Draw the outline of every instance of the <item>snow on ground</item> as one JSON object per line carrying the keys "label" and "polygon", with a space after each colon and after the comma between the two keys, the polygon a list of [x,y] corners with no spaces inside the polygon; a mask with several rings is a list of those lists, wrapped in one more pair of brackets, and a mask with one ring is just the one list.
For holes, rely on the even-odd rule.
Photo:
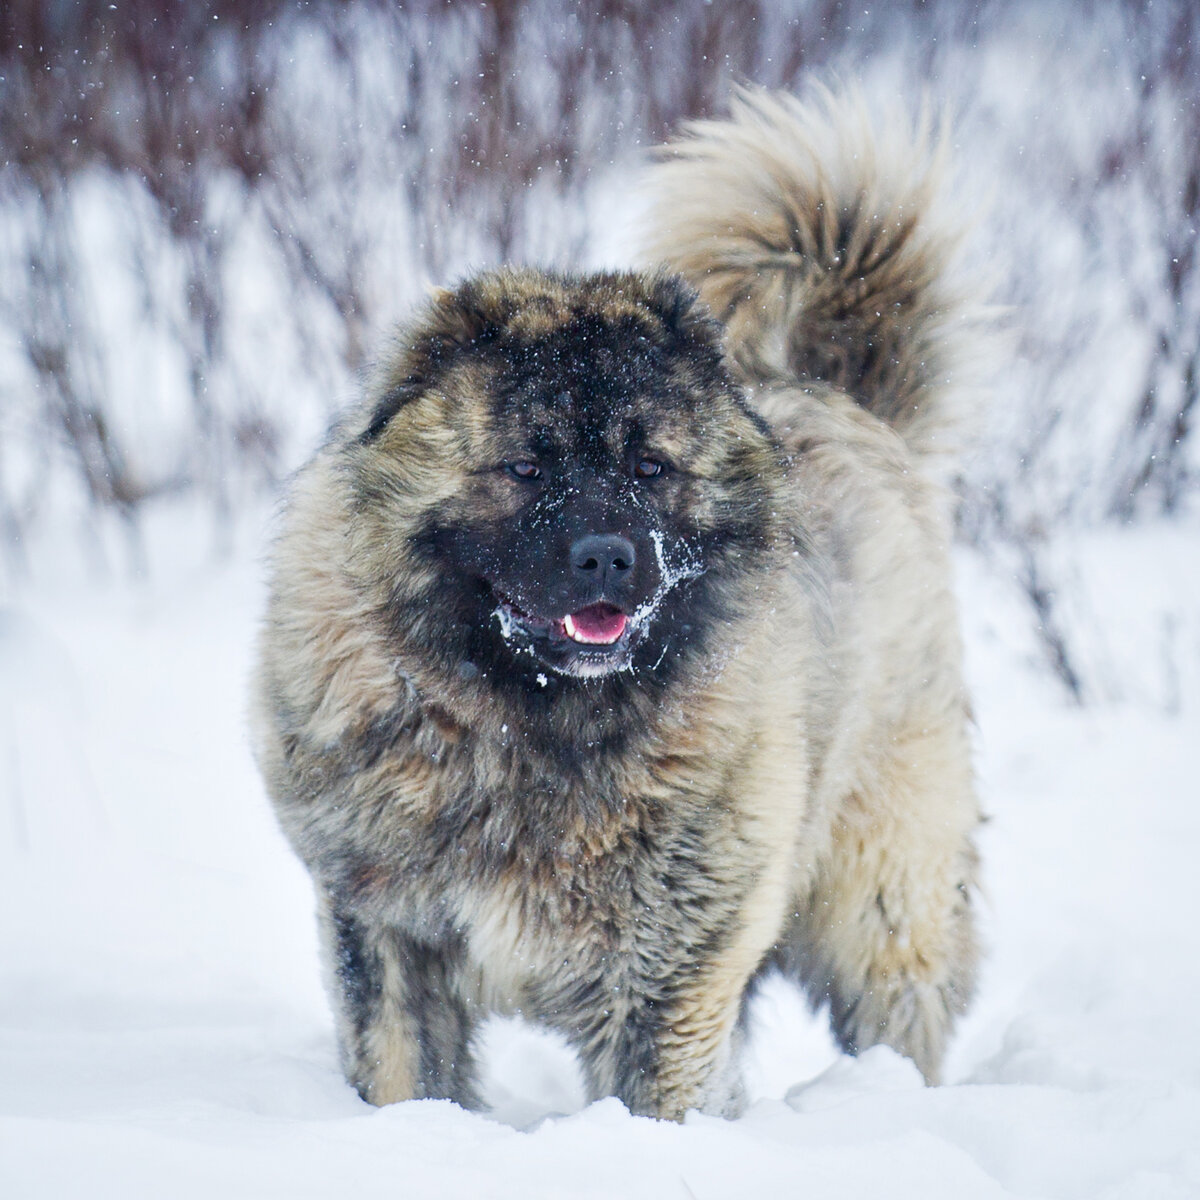
{"label": "snow on ground", "polygon": [[148,584],[46,582],[0,604],[0,1195],[7,1197],[407,1196],[549,1198],[887,1197],[1169,1200],[1200,1195],[1200,1034],[1197,1029],[1200,810],[1194,765],[1200,721],[1200,531],[1195,524],[1093,536],[1073,559],[1082,581],[1077,651],[1095,678],[1134,679],[1125,696],[1078,709],[1034,662],[1038,652],[1009,583],[994,569],[964,552],[959,573],[978,718],[981,789],[992,820],[984,833],[989,957],[979,997],[954,1046],[947,1086],[926,1090],[907,1061],[882,1048],[845,1060],[787,985],[769,986],[757,1006],[749,1076],[755,1103],[736,1123],[692,1115],[682,1126],[631,1117],[615,1099],[585,1107],[571,1056],[561,1045],[511,1022],[489,1027],[486,1048],[494,1115],[469,1114],[444,1101],[372,1109],[341,1080],[320,984],[308,881],[276,830],[250,761],[244,722],[245,684],[261,590],[257,555],[243,550],[221,566],[165,571]]}

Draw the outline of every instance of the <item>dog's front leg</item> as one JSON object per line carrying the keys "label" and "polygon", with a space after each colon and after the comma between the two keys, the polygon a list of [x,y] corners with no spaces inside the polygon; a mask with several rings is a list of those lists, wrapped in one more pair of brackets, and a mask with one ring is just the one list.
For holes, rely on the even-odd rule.
{"label": "dog's front leg", "polygon": [[347,1078],[364,1099],[377,1106],[415,1098],[449,1098],[468,1108],[479,1107],[472,1042],[478,1014],[464,995],[460,980],[464,956],[462,946],[446,940],[439,944],[418,940],[403,930],[338,905],[325,898],[320,911],[328,987],[335,1009],[342,1066]]}

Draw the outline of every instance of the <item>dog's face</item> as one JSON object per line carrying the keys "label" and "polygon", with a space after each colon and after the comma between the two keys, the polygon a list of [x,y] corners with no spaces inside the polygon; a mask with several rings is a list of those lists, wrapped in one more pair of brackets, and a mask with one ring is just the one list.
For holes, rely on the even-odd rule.
{"label": "dog's face", "polygon": [[778,454],[764,426],[747,409],[721,363],[718,328],[696,309],[692,294],[674,279],[619,275],[570,280],[524,272],[487,276],[439,298],[425,322],[412,333],[356,450],[356,486],[374,530],[371,553],[397,575],[393,599],[429,646],[474,669],[514,673],[544,685],[547,674],[586,679],[657,665],[699,636],[721,608],[720,572],[749,569],[770,538],[770,500],[779,470]]}

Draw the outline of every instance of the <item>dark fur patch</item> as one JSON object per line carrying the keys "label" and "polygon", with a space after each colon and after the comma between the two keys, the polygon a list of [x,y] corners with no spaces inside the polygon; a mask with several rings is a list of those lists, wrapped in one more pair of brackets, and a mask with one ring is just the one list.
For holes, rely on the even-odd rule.
{"label": "dark fur patch", "polygon": [[344,910],[336,910],[332,918],[335,934],[334,967],[344,1006],[345,1015],[357,1043],[361,1045],[363,1037],[375,1018],[383,989],[382,970],[377,956],[368,944],[367,934],[363,926]]}

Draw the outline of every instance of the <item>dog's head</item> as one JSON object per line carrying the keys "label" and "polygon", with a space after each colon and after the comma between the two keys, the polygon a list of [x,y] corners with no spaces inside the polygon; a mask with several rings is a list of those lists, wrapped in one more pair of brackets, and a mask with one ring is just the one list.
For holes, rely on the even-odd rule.
{"label": "dog's head", "polygon": [[549,674],[582,680],[638,669],[660,670],[688,646],[703,640],[705,623],[721,617],[723,573],[751,571],[769,542],[780,458],[767,428],[747,407],[722,362],[719,326],[699,307],[692,292],[675,277],[619,274],[569,278],[533,272],[499,272],[441,294],[399,342],[362,429],[349,448],[349,464],[362,536],[359,557],[387,585],[396,627],[468,675],[476,671],[543,688]]}

